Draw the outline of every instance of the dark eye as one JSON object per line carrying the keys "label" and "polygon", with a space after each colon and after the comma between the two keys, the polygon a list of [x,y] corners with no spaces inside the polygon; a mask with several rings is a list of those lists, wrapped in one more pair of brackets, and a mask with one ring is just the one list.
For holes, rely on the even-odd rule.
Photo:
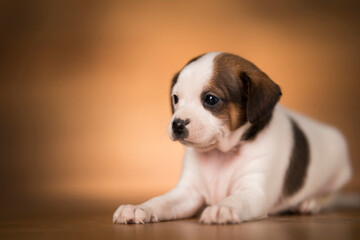
{"label": "dark eye", "polygon": [[178,99],[177,95],[173,95],[173,100],[174,104],[177,104],[178,103]]}
{"label": "dark eye", "polygon": [[205,103],[208,105],[214,106],[215,105],[219,102],[219,99],[216,97],[212,95],[209,94],[205,96]]}

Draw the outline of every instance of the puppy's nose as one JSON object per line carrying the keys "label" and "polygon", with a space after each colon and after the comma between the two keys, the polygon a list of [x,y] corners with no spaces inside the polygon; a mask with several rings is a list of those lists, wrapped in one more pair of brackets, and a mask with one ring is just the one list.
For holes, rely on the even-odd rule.
{"label": "puppy's nose", "polygon": [[190,121],[189,119],[183,120],[179,118],[175,118],[172,124],[172,128],[173,132],[177,138],[186,138],[188,134],[188,130],[186,129],[186,125],[190,123]]}

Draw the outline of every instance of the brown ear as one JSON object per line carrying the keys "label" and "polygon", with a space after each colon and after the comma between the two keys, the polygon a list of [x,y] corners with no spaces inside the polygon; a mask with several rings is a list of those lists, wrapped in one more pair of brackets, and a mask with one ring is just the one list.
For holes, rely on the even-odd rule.
{"label": "brown ear", "polygon": [[240,72],[240,77],[244,85],[245,91],[247,94],[246,112],[248,121],[253,124],[259,121],[264,117],[267,117],[269,113],[271,113],[276,104],[279,100],[282,94],[279,86],[275,83],[264,73],[259,70],[247,72]]}

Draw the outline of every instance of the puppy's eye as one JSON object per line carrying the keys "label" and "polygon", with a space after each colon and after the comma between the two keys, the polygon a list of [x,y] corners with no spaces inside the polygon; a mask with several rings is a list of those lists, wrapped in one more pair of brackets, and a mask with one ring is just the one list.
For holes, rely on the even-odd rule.
{"label": "puppy's eye", "polygon": [[174,104],[177,104],[178,103],[178,99],[177,95],[173,95],[173,100]]}
{"label": "puppy's eye", "polygon": [[205,103],[208,105],[212,106],[216,105],[219,101],[220,100],[216,97],[210,94],[209,94],[205,96]]}

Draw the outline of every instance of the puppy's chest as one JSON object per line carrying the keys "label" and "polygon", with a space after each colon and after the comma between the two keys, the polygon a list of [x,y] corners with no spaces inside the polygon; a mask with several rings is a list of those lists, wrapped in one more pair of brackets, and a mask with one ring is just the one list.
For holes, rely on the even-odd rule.
{"label": "puppy's chest", "polygon": [[204,153],[198,154],[197,158],[198,162],[199,180],[198,190],[203,196],[205,198],[206,204],[212,205],[217,203],[226,197],[230,195],[233,185],[236,180],[236,173],[240,167],[241,161],[240,157],[238,152],[229,154],[225,154],[220,152],[212,152],[208,153]]}

